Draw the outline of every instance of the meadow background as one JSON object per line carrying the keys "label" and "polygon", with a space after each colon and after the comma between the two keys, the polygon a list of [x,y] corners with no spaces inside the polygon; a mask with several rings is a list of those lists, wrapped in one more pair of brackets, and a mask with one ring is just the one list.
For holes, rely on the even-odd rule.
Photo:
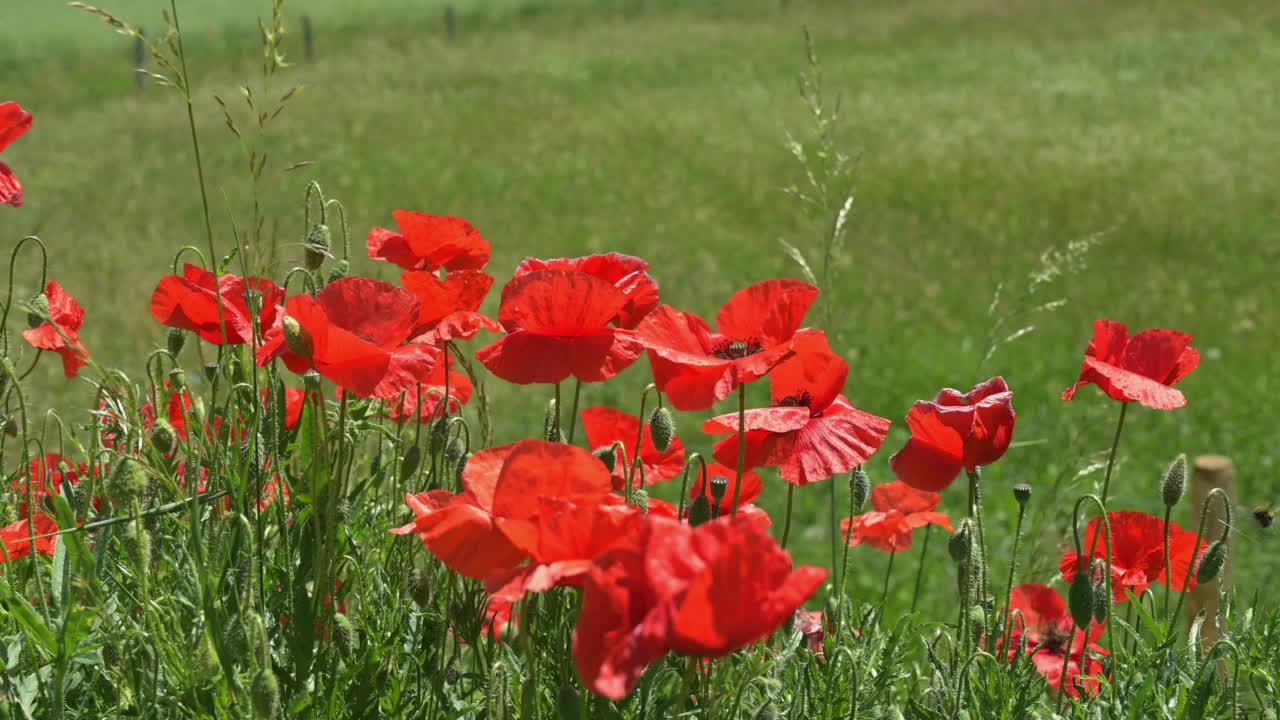
{"label": "meadow background", "polygon": [[[781,191],[804,177],[785,145],[787,132],[806,139],[811,129],[795,80],[805,66],[803,28],[814,36],[828,93],[843,97],[840,146],[859,157],[857,194],[845,254],[834,273],[832,343],[852,364],[847,393],[858,407],[895,420],[894,431],[868,469],[875,483],[891,479],[886,460],[907,438],[903,417],[913,400],[1002,373],[1015,390],[1019,445],[988,472],[989,539],[1002,578],[1013,506],[1008,487],[1031,483],[1035,546],[1025,581],[1049,581],[1069,530],[1070,499],[1101,481],[1101,472],[1085,472],[1108,448],[1119,407],[1090,387],[1068,404],[1057,397],[1075,378],[1095,317],[1192,332],[1203,365],[1182,383],[1189,407],[1165,414],[1135,407],[1125,429],[1112,506],[1158,512],[1160,472],[1176,452],[1229,454],[1238,470],[1236,584],[1246,597],[1269,586],[1280,569],[1280,540],[1247,517],[1253,505],[1280,501],[1276,462],[1280,431],[1280,6],[1267,2],[977,0],[840,2],[756,0],[460,0],[455,42],[444,37],[444,3],[397,0],[288,2],[290,70],[273,80],[272,95],[303,85],[272,130],[260,199],[283,258],[300,258],[303,189],[314,178],[349,210],[355,271],[394,281],[395,269],[363,258],[363,237],[398,207],[467,217],[494,243],[490,272],[502,283],[520,259],[618,250],[648,258],[667,303],[711,317],[732,291],[751,282],[799,273],[778,247],[780,237],[816,254],[826,225]],[[0,98],[18,100],[37,117],[32,131],[4,153],[25,184],[26,205],[0,212],[0,239],[6,252],[21,235],[38,232],[50,248],[50,272],[89,310],[81,338],[97,359],[142,378],[141,360],[165,335],[147,313],[147,299],[179,245],[204,243],[186,123],[176,94],[154,86],[134,92],[130,43],[89,15],[52,0],[7,0],[0,10]],[[238,106],[241,83],[261,91],[256,16],[270,14],[269,1],[180,2],[220,251],[253,215],[245,156],[223,123],[215,94]],[[1046,287],[1041,299],[1068,298],[1065,308],[1034,317],[1035,332],[1003,347],[977,372],[995,286],[1023,287],[1045,249],[1102,232],[1085,270]],[[799,560],[826,564],[827,487],[799,490],[792,548]],[[545,390],[491,386],[500,440],[538,433]],[[34,375],[37,403],[82,422],[94,390],[81,380],[66,384],[52,361]],[[633,408],[649,373],[643,361],[607,388],[584,389],[583,403]],[[160,0],[101,0],[106,8],[152,32],[161,29]],[[885,556],[855,549],[852,580],[862,599],[879,590]],[[938,607],[950,607],[951,572],[935,536],[929,578]],[[894,603],[907,604],[919,549],[897,564]],[[780,525],[786,488],[767,470],[765,506]],[[314,21],[317,60],[303,63],[299,17]],[[680,418],[689,449],[710,450],[696,431],[703,416]],[[34,291],[38,279],[26,264],[15,278],[20,297]],[[959,515],[964,491],[952,490],[945,503]]]}

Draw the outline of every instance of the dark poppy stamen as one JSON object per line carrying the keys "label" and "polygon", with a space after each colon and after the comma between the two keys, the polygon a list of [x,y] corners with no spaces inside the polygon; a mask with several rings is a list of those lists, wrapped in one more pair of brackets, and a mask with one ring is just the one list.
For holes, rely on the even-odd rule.
{"label": "dark poppy stamen", "polygon": [[778,406],[785,407],[810,407],[812,402],[812,396],[808,390],[802,390],[800,393],[783,398],[778,404]]}
{"label": "dark poppy stamen", "polygon": [[738,340],[724,341],[716,345],[712,350],[711,355],[720,359],[731,360],[744,358],[758,353],[763,350],[762,344],[758,339],[752,338],[747,340]]}

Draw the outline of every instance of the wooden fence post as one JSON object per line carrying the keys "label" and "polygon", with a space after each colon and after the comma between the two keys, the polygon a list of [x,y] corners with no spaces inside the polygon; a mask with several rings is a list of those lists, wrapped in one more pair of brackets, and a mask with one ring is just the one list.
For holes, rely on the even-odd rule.
{"label": "wooden fence post", "polygon": [[135,91],[140,92],[144,89],[146,77],[143,72],[146,64],[146,45],[143,37],[144,31],[140,26],[138,29],[139,33],[134,39],[134,44],[133,71]]}
{"label": "wooden fence post", "polygon": [[315,59],[313,29],[312,21],[309,15],[303,15],[301,20],[304,49],[304,56],[307,63],[312,63]]}
{"label": "wooden fence post", "polygon": [[[1196,456],[1191,491],[1193,520],[1188,529],[1198,526],[1200,512],[1209,493],[1216,488],[1220,488],[1227,493],[1230,502],[1235,502],[1235,468],[1230,458],[1218,455]],[[1219,608],[1219,582],[1215,580],[1202,586],[1197,586],[1189,592],[1187,618],[1188,628],[1201,610],[1205,611],[1206,620],[1201,629],[1202,646],[1207,650],[1221,638],[1223,633],[1216,621]],[[1221,505],[1215,501],[1208,514],[1205,526],[1205,541],[1211,543],[1222,535],[1225,519]],[[1222,588],[1229,589],[1231,577],[1231,533],[1226,533],[1227,561],[1220,574]]]}

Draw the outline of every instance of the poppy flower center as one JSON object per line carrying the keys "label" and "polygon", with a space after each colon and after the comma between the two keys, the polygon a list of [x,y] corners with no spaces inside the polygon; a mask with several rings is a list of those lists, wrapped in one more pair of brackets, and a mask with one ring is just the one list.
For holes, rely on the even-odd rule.
{"label": "poppy flower center", "polygon": [[720,359],[733,360],[744,358],[758,353],[763,350],[762,344],[756,337],[745,340],[729,340],[723,341],[714,346],[710,354]]}
{"label": "poppy flower center", "polygon": [[812,397],[808,390],[801,390],[798,394],[785,397],[777,405],[781,407],[811,407]]}
{"label": "poppy flower center", "polygon": [[1046,632],[1043,642],[1044,649],[1050,650],[1055,653],[1066,653],[1067,649],[1068,634],[1058,627],[1052,627]]}

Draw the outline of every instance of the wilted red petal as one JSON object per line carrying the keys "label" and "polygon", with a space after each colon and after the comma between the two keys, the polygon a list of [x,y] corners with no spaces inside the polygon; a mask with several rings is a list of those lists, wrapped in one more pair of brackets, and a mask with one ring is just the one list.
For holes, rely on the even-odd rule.
{"label": "wilted red petal", "polygon": [[1191,336],[1174,330],[1162,329],[1144,330],[1130,338],[1123,324],[1099,319],[1094,325],[1094,336],[1087,348],[1081,374],[1077,382],[1061,394],[1064,400],[1071,400],[1079,388],[1087,384],[1095,384],[1110,397],[1121,402],[1135,401],[1153,409],[1170,410],[1187,404],[1184,395],[1171,387],[1199,365],[1199,353],[1190,346]]}
{"label": "wilted red petal", "polygon": [[793,280],[768,280],[748,287],[735,293],[721,309],[717,317],[717,326],[720,333],[737,340],[755,339],[767,344],[782,344],[789,341],[802,324],[805,314],[818,295],[818,289],[806,283]]}

